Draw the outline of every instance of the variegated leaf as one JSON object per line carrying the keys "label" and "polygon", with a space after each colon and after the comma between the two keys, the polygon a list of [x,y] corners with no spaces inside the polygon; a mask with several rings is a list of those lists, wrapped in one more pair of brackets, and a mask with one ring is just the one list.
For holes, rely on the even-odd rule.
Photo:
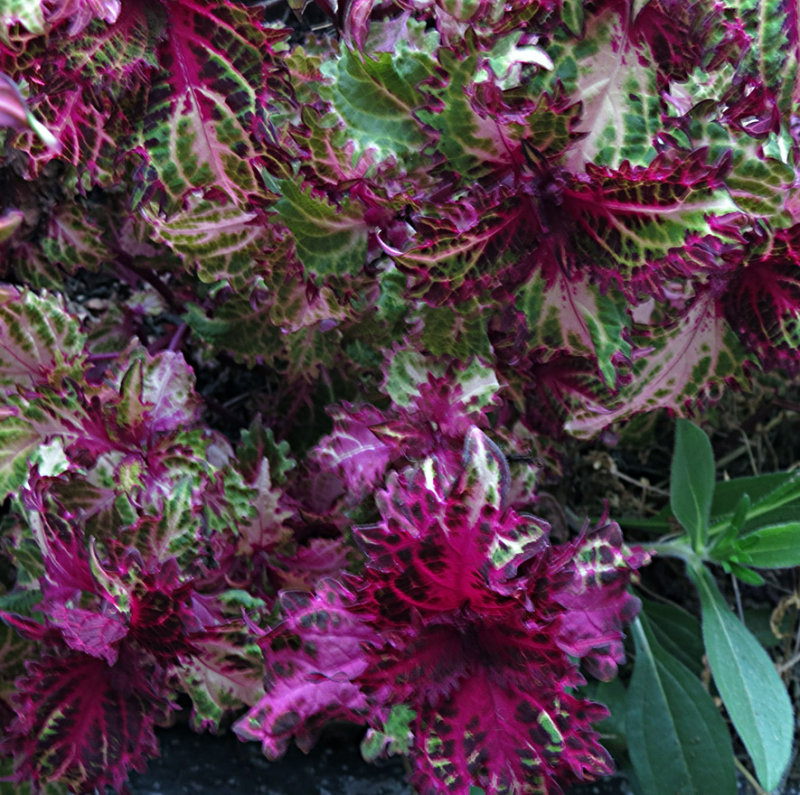
{"label": "variegated leaf", "polygon": [[58,384],[63,376],[81,379],[83,371],[85,335],[81,333],[79,321],[66,312],[62,298],[43,293],[38,295],[28,290],[23,290],[7,285],[0,289],[0,387],[7,388],[18,385],[25,387],[48,383]]}
{"label": "variegated leaf", "polygon": [[244,207],[249,196],[264,194],[253,168],[257,153],[252,135],[254,122],[259,113],[258,91],[261,84],[263,59],[271,57],[264,34],[255,15],[242,7],[226,3],[208,4],[191,0],[170,5],[167,17],[167,35],[158,50],[160,69],[150,89],[142,136],[148,158],[141,194],[154,195],[168,216],[181,209],[186,195],[197,190],[212,190],[217,196]]}
{"label": "variegated leaf", "polygon": [[[560,83],[573,101],[582,103],[581,114],[575,130],[585,136],[572,147],[565,160],[566,168],[579,174],[587,162],[617,168],[625,159],[636,165],[648,165],[656,153],[653,144],[655,133],[661,129],[660,107],[656,74],[648,47],[631,34],[627,6],[606,6],[583,20],[583,34],[577,46],[573,35],[563,28],[546,49],[554,63],[554,70],[541,72],[533,81],[530,90],[554,92],[556,83]],[[578,29],[581,21],[574,12],[570,18],[571,29]]]}
{"label": "variegated leaf", "polygon": [[746,389],[748,382],[742,369],[747,359],[738,340],[723,316],[712,293],[706,292],[697,297],[681,319],[670,327],[658,328],[632,340],[633,344],[646,349],[646,355],[638,359],[633,368],[633,380],[606,406],[586,400],[584,405],[574,410],[565,425],[566,430],[576,436],[591,437],[612,423],[643,411],[652,411],[665,407],[682,411],[713,391],[724,388],[727,383],[735,383]]}
{"label": "variegated leaf", "polygon": [[293,233],[298,257],[310,274],[323,278],[329,274],[342,275],[356,275],[365,265],[367,246],[367,225],[363,217],[363,209],[345,198],[338,207],[320,197],[298,188],[294,182],[286,180],[280,183],[282,198],[276,203],[276,209],[283,221]]}
{"label": "variegated leaf", "polygon": [[630,357],[631,347],[626,337],[630,322],[625,309],[625,303],[614,299],[609,292],[601,293],[586,275],[579,279],[567,277],[562,271],[558,271],[552,284],[548,284],[542,273],[537,271],[517,294],[516,305],[525,315],[530,333],[529,344],[532,348],[541,348],[544,362],[559,351],[566,351],[573,355],[594,357],[606,383],[611,389],[615,387],[617,378],[616,365]]}

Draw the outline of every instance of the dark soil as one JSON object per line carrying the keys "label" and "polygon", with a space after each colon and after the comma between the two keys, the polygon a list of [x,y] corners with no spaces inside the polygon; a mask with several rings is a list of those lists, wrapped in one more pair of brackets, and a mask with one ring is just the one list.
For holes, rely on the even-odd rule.
{"label": "dark soil", "polygon": [[[183,726],[161,731],[161,757],[151,761],[145,774],[133,776],[129,788],[134,795],[222,795],[229,792],[238,795],[414,795],[405,781],[405,769],[398,757],[367,764],[362,758],[358,747],[350,738],[325,738],[307,756],[294,746],[277,762],[267,761],[257,743],[243,743],[231,734],[219,736],[196,734]],[[568,795],[629,795],[630,791],[622,779],[610,779],[570,789]]]}

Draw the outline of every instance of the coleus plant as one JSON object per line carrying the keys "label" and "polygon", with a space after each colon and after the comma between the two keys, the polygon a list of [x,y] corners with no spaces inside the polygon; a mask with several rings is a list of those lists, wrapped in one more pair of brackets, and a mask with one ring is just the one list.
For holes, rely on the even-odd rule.
{"label": "coleus plant", "polygon": [[[57,289],[65,270],[108,268],[166,303],[160,313],[187,323],[196,342],[248,365],[268,363],[296,381],[315,381],[331,371],[351,377],[344,390],[377,398],[375,374],[386,352],[398,343],[439,357],[481,357],[508,387],[502,396],[534,431],[591,435],[619,418],[660,407],[684,410],[762,367],[795,367],[797,300],[787,274],[794,262],[797,215],[795,100],[798,43],[796,9],[786,0],[721,2],[664,0],[521,0],[513,5],[362,2],[327,7],[340,34],[292,42],[289,29],[235,3],[45,4],[24,0],[3,11],[0,70],[26,90],[28,112],[55,137],[49,147],[27,128],[8,136],[14,155],[4,210],[10,226],[25,218],[5,248],[20,277]],[[114,330],[118,309],[108,308],[103,319]]]}
{"label": "coleus plant", "polygon": [[623,658],[622,627],[635,615],[639,602],[626,590],[632,575],[649,557],[624,545],[618,525],[605,521],[562,546],[550,545],[548,524],[533,516],[518,513],[508,506],[510,476],[505,458],[480,430],[467,431],[461,467],[449,472],[436,455],[407,470],[392,475],[376,498],[381,517],[379,524],[355,528],[355,536],[366,557],[361,573],[322,581],[312,593],[285,591],[281,596],[284,619],[261,640],[267,666],[264,698],[234,727],[241,738],[260,740],[268,758],[280,757],[292,736],[307,750],[326,721],[340,719],[367,723],[373,730],[364,743],[369,754],[396,743],[408,753],[412,764],[411,781],[420,793],[467,793],[476,785],[491,793],[561,792],[559,782],[590,779],[611,772],[612,764],[590,724],[607,715],[603,707],[575,695],[573,689],[584,682],[575,660],[603,681],[614,677]]}
{"label": "coleus plant", "polygon": [[[326,718],[342,714],[370,725],[369,755],[387,746],[412,753],[419,787],[446,786],[434,771],[487,785],[556,789],[556,781],[607,770],[590,725],[602,712],[569,691],[580,678],[566,653],[606,677],[619,657],[619,625],[635,604],[620,589],[641,558],[625,549],[613,524],[561,546],[548,545],[543,521],[526,519],[534,478],[520,475],[485,500],[494,531],[539,533],[495,572],[483,536],[468,542],[469,565],[491,576],[472,607],[415,605],[415,618],[400,609],[407,595],[388,583],[412,549],[379,551],[399,501],[427,493],[423,517],[446,516],[483,498],[467,482],[479,460],[495,475],[506,470],[484,431],[511,453],[556,463],[562,434],[590,436],[639,412],[701,408],[727,385],[747,387],[760,371],[798,372],[798,13],[790,0],[521,0],[462,4],[427,0],[317,2],[332,24],[320,36],[284,22],[283,11],[226,0],[13,0],[0,6],[0,267],[8,284],[0,297],[0,494],[10,497],[2,533],[12,573],[3,578],[0,719],[17,781],[84,791],[121,783],[155,748],[152,730],[181,692],[192,698],[194,726],[214,729],[235,710],[252,707],[246,726],[274,755],[292,730],[305,745]],[[531,756],[451,759],[436,720],[475,698],[486,683],[525,697]],[[416,681],[391,648],[418,649],[424,632],[453,647],[497,629],[477,607],[498,618],[516,642],[489,661],[472,656],[436,681]],[[326,598],[354,633],[352,661],[277,648],[303,618],[317,617]],[[565,596],[595,542],[616,576],[608,612],[587,620],[582,601]],[[214,383],[229,377],[234,364],[265,377],[245,418],[195,391],[193,368]],[[270,697],[297,698],[303,687],[326,708],[307,704],[276,733]],[[426,539],[403,517],[409,536],[441,559],[445,524],[431,523]],[[524,682],[518,667],[533,654],[546,656],[547,679]],[[612,646],[602,667],[593,635],[570,646],[594,619]],[[104,699],[91,701],[81,687],[83,669],[103,683]],[[214,427],[222,416],[237,448]],[[275,677],[281,666],[295,666],[296,677]],[[542,573],[541,589],[527,587],[533,571]],[[31,695],[51,673],[41,703]],[[276,623],[257,647],[252,636]]]}

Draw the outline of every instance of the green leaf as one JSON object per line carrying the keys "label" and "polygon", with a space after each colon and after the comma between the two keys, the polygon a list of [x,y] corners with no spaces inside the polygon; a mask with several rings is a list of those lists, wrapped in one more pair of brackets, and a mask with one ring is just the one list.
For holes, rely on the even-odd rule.
{"label": "green leaf", "polygon": [[711,698],[693,673],[658,644],[645,618],[641,617],[632,626],[636,654],[635,667],[628,691],[628,707],[626,722],[629,754],[643,789],[649,795],[706,795],[711,792],[726,795],[736,792],[734,760],[729,733]]}
{"label": "green leaf", "polygon": [[670,604],[664,604],[642,599],[642,611],[647,618],[648,629],[661,647],[699,677],[703,670],[703,662],[704,648],[699,620],[678,606]]}
{"label": "green leaf", "polygon": [[736,551],[736,539],[746,519],[751,506],[750,496],[745,492],[741,496],[728,526],[716,539],[710,552],[710,557],[720,561],[726,561],[732,558]]}
{"label": "green leaf", "polygon": [[733,724],[752,758],[759,781],[764,789],[771,790],[777,786],[791,757],[794,722],[793,709],[786,690],[771,660],[761,645],[731,612],[720,593],[712,575],[704,566],[688,569],[699,590],[702,610],[702,626],[707,655],[715,683]]}
{"label": "green leaf", "polygon": [[670,490],[670,505],[675,515],[688,534],[694,549],[698,551],[704,548],[708,538],[708,527],[715,480],[715,469],[713,453],[709,439],[705,432],[687,420],[679,419],[676,424],[675,444],[671,467]]}
{"label": "green leaf", "polygon": [[744,561],[749,565],[761,568],[787,568],[800,566],[800,521],[795,521],[762,527],[740,539],[739,546],[745,554]]}
{"label": "green leaf", "polygon": [[593,681],[580,689],[588,699],[605,705],[610,713],[608,717],[596,723],[594,727],[601,735],[603,744],[616,759],[620,755],[627,752],[626,727],[625,723],[628,701],[626,688],[619,677],[606,682],[602,681]]}
{"label": "green leaf", "polygon": [[379,161],[391,156],[400,157],[419,153],[429,142],[429,134],[415,118],[415,110],[426,105],[426,98],[416,86],[433,72],[434,62],[427,53],[412,50],[401,38],[393,52],[376,52],[369,57],[345,48],[338,59],[332,59],[321,65],[321,71],[332,81],[330,86],[320,86],[320,96],[332,103],[337,114],[345,122],[340,138],[334,137],[333,143],[344,147],[352,143],[354,147],[353,158],[358,159],[369,150],[374,150]]}
{"label": "green leaf", "polygon": [[732,574],[745,583],[756,586],[763,585],[765,581],[761,575],[749,568],[740,564],[734,560],[722,561],[722,567],[727,573]]}
{"label": "green leaf", "polygon": [[303,191],[291,180],[280,181],[282,197],[275,206],[282,219],[293,233],[299,258],[310,273],[321,276],[331,275],[357,274],[365,264],[367,247],[367,227],[360,209],[343,198],[339,207],[334,206],[323,198],[312,196],[309,192]]}
{"label": "green leaf", "polygon": [[582,35],[585,22],[584,17],[584,0],[562,0],[561,16],[562,22],[572,34],[579,37]]}

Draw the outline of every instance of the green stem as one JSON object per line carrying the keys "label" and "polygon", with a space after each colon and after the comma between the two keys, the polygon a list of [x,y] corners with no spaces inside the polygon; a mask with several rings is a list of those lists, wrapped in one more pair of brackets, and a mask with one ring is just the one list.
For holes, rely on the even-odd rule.
{"label": "green stem", "polygon": [[643,549],[652,551],[664,556],[678,558],[684,560],[689,567],[694,567],[702,565],[702,557],[696,552],[689,545],[685,536],[679,538],[671,541],[663,541],[639,544]]}

